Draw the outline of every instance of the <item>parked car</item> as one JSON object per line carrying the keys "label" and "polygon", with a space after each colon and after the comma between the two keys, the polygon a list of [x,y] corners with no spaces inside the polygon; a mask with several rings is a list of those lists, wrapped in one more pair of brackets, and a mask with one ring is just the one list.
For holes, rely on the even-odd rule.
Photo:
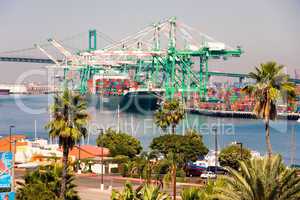
{"label": "parked car", "polygon": [[190,177],[196,176],[200,176],[205,170],[206,172],[206,167],[200,166],[193,164],[188,164],[186,168],[186,175]]}
{"label": "parked car", "polygon": [[212,172],[216,174],[219,174],[224,175],[228,173],[228,171],[224,168],[220,166],[208,166],[206,170],[207,171]]}
{"label": "parked car", "polygon": [[207,171],[203,173],[199,176],[203,179],[215,179],[217,176],[218,175],[210,171]]}

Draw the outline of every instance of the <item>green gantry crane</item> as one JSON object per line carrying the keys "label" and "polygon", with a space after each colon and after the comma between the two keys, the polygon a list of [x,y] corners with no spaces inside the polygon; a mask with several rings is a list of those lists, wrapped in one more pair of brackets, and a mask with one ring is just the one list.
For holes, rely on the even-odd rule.
{"label": "green gantry crane", "polygon": [[60,44],[51,38],[49,41],[54,46],[65,56],[65,60],[60,63],[60,67],[64,69],[64,77],[67,82],[67,74],[71,71],[79,72],[80,82],[77,86],[82,94],[87,93],[87,81],[95,75],[112,70],[121,73],[126,73],[133,72],[132,79],[140,84],[140,87],[147,88],[150,82],[154,88],[158,88],[164,92],[167,98],[173,98],[175,94],[180,92],[183,97],[196,92],[203,98],[207,95],[207,89],[209,74],[209,68],[208,61],[211,59],[222,59],[226,60],[229,57],[239,57],[243,52],[240,47],[234,48],[229,47],[204,34],[199,32],[195,29],[177,21],[175,17],[170,18],[148,26],[140,31],[121,40],[113,43],[101,49],[97,49],[97,30],[89,30],[89,47],[87,50],[73,54],[68,51]]}

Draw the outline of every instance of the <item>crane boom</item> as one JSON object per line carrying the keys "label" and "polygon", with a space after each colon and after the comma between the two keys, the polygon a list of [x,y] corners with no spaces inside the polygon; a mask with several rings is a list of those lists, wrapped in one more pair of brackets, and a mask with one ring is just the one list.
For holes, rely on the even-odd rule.
{"label": "crane boom", "polygon": [[60,63],[52,56],[45,50],[40,46],[37,44],[33,45],[42,52],[50,59],[57,65],[60,65]]}
{"label": "crane boom", "polygon": [[67,59],[71,59],[75,58],[76,61],[77,59],[73,54],[67,50],[59,43],[55,40],[53,39],[48,39],[48,43],[49,42],[63,54]]}

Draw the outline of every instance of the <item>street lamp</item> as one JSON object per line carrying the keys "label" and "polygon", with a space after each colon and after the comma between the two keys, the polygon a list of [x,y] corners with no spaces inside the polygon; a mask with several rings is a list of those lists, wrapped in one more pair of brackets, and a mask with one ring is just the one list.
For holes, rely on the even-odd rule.
{"label": "street lamp", "polygon": [[104,165],[103,167],[104,163],[104,157],[103,153],[104,155],[103,146],[104,146],[103,141],[103,135],[104,133],[103,128],[99,128],[98,130],[100,131],[101,138],[100,142],[101,152],[101,188],[102,192],[104,189],[104,167],[103,169]]}
{"label": "street lamp", "polygon": [[15,127],[14,125],[10,125],[9,128],[10,132],[9,130],[9,136],[10,144],[9,148],[11,153],[13,154],[12,169],[12,181],[11,186],[13,193],[15,190],[15,173],[14,169],[15,163],[16,145],[16,140],[14,140],[14,150],[12,153],[12,128],[16,128]]}
{"label": "street lamp", "polygon": [[215,137],[215,174],[217,171],[218,157],[218,148],[217,133],[217,128],[215,125],[212,129],[213,133],[214,131]]}
{"label": "street lamp", "polygon": [[10,125],[9,128],[9,138],[10,142],[9,151],[12,152],[12,128],[16,127],[14,125]]}

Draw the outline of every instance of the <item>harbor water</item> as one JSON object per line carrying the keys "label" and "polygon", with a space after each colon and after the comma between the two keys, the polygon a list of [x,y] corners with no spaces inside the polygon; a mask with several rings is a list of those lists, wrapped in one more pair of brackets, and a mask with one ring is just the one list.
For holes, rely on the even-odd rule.
{"label": "harbor water", "polygon": [[[266,150],[263,120],[251,119],[221,118],[192,114],[187,114],[185,119],[177,128],[177,134],[183,134],[189,128],[193,128],[202,134],[205,143],[210,150],[215,148],[214,142],[215,134],[211,131],[213,127],[217,127],[218,148],[222,148],[235,141],[243,143],[243,146],[259,152],[264,155]],[[23,134],[30,138],[38,137],[41,138],[48,138],[48,134],[44,127],[50,117],[49,112],[49,107],[52,102],[52,95],[25,96],[10,96],[0,96],[0,136],[5,136],[9,134],[9,126],[14,124],[13,134]],[[97,98],[92,100],[88,109],[91,116],[91,120],[89,126],[89,136],[81,142],[86,143],[94,144],[100,129],[114,128],[128,133],[140,139],[143,145],[144,150],[147,150],[152,138],[164,133],[154,125],[153,112],[137,113],[124,112],[117,109],[109,110],[97,103]],[[296,163],[300,163],[300,140],[297,135],[300,130],[300,123],[296,121],[285,120],[271,121],[271,140],[273,147],[273,151],[282,155],[287,164]]]}

